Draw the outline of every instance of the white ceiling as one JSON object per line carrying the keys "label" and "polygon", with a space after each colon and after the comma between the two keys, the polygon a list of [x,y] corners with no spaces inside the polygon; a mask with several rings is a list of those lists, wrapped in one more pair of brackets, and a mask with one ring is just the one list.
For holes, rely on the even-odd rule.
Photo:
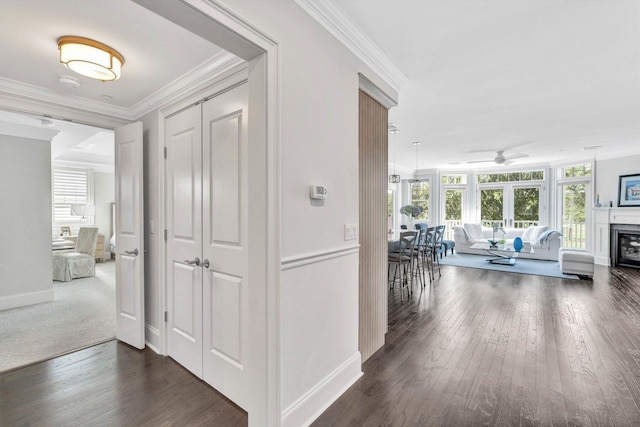
{"label": "white ceiling", "polygon": [[[409,79],[400,90],[400,105],[390,110],[390,120],[398,125],[397,164],[411,172],[416,166],[414,141],[420,141],[419,168],[468,168],[467,161],[491,159],[497,149],[508,149],[506,154],[525,153],[530,156],[516,161],[513,166],[606,156],[610,157],[640,152],[640,0],[600,1],[498,0],[332,0],[354,24],[363,30]],[[222,51],[218,47],[128,0],[2,0],[0,19],[0,88],[20,86],[35,92],[88,101],[97,106],[131,109]],[[126,58],[121,80],[103,83],[72,73],[58,62],[57,39],[64,35],[75,35],[96,39],[117,49]],[[74,148],[65,155],[75,158],[91,155],[93,141],[75,136],[58,146]],[[70,75],[82,82],[79,89],[67,89],[56,82],[60,75]],[[582,151],[584,146],[602,145],[598,150]],[[63,141],[68,130],[63,130],[56,139]],[[390,139],[390,157],[393,161],[393,138]],[[475,166],[492,166],[485,162]]]}
{"label": "white ceiling", "polygon": [[[219,47],[128,0],[2,0],[0,19],[0,87],[30,92],[43,98],[69,99],[87,101],[99,108],[131,109],[188,73],[222,52]],[[113,82],[101,82],[73,73],[59,62],[57,40],[64,35],[75,35],[97,40],[119,51],[125,58],[121,79]],[[52,142],[52,157],[55,161],[74,162],[99,165],[113,164],[113,139],[112,132],[53,119],[56,125],[50,128],[60,131]],[[22,119],[16,115],[5,112],[0,114],[0,121],[8,121],[38,127],[43,127],[39,118],[26,116]],[[72,76],[80,82],[80,88],[68,88],[57,83],[60,76]]]}
{"label": "white ceiling", "polygon": [[[409,82],[399,90],[399,106],[390,110],[390,120],[400,128],[397,138],[397,163],[410,171],[416,168],[416,151],[411,142],[420,141],[419,168],[468,168],[467,161],[493,159],[496,150],[514,148],[504,154],[527,153],[529,157],[516,160],[512,166],[601,157],[621,156],[630,153],[640,153],[640,1],[482,0],[465,1],[453,0],[334,0],[337,4],[358,27],[368,35],[408,78]],[[390,137],[389,161],[393,161],[393,137]],[[583,151],[584,146],[602,145],[600,149]],[[487,168],[491,163],[475,164]],[[486,153],[469,153],[486,149]]]}

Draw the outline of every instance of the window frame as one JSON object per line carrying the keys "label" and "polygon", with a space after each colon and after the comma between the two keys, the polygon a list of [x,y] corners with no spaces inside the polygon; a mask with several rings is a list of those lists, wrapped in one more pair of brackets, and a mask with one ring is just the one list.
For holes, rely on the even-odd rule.
{"label": "window frame", "polygon": [[[94,217],[83,218],[78,216],[74,216],[70,214],[70,206],[73,204],[94,204],[93,183],[94,185],[94,172],[91,168],[62,165],[52,165],[51,176],[51,198],[52,208],[51,212],[52,222],[52,237],[60,236],[62,226],[66,226],[71,227],[71,233],[76,236],[81,225],[94,225],[95,221]],[[84,194],[81,195],[77,192],[69,191],[67,195],[59,196],[60,191],[56,191],[56,184],[61,180],[56,178],[57,173],[62,174],[66,172],[68,176],[66,180],[74,180],[73,175],[78,176],[83,175]],[[57,216],[56,210],[69,210],[69,214]]]}

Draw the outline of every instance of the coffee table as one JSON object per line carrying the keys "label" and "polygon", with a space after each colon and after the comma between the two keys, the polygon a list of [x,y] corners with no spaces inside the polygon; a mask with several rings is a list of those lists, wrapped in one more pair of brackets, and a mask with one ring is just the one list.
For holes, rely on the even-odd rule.
{"label": "coffee table", "polygon": [[534,253],[532,246],[524,247],[518,252],[515,251],[512,243],[506,244],[497,244],[492,246],[489,242],[485,243],[476,243],[470,246],[471,249],[478,249],[486,251],[488,255],[493,255],[493,258],[488,258],[487,261],[492,264],[509,265],[513,266],[520,253]]}

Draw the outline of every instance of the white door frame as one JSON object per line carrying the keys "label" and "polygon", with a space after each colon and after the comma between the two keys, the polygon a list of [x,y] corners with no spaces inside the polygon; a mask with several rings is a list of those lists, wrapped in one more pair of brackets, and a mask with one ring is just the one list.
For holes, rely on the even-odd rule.
{"label": "white door frame", "polygon": [[[262,331],[249,331],[256,338],[262,339],[266,344],[262,364],[266,370],[255,384],[256,393],[264,394],[263,406],[249,413],[249,425],[261,425],[278,426],[281,420],[280,401],[279,331],[280,313],[280,230],[279,103],[279,66],[278,45],[274,40],[221,4],[205,0],[184,0],[175,3],[159,2],[152,0],[134,0],[139,4],[205,38],[212,33],[224,36],[211,41],[228,51],[248,61],[249,109],[251,116],[249,126],[249,140],[263,141],[262,150],[251,162],[250,167],[253,175],[250,179],[249,197],[263,199],[266,215],[264,224],[253,224],[256,228],[249,231],[257,243],[253,251],[256,255],[250,263],[250,273],[264,287],[251,296],[250,309],[264,311],[266,320]],[[158,158],[159,206],[165,207],[164,156],[162,148]],[[165,284],[165,245],[162,245],[161,261],[160,282]],[[164,115],[159,113],[159,140],[164,142]],[[165,213],[162,209],[158,218],[162,229],[166,228]],[[162,340],[163,350],[166,343],[166,324],[163,323]],[[166,288],[162,294],[162,313],[165,309]],[[215,26],[220,32],[211,31]]]}
{"label": "white door frame", "polygon": [[[250,196],[264,197],[266,217],[264,227],[259,233],[264,244],[255,251],[264,254],[259,263],[262,273],[264,287],[254,301],[265,313],[263,337],[266,347],[264,356],[264,380],[256,385],[266,394],[266,403],[250,420],[250,424],[260,425],[279,426],[281,421],[280,400],[280,303],[281,299],[280,272],[281,259],[280,244],[280,121],[279,90],[280,71],[279,47],[276,41],[225,6],[212,0],[181,0],[173,2],[158,2],[154,0],[132,0],[153,12],[168,19],[201,36],[214,38],[213,43],[249,62],[249,109],[254,112],[248,138],[264,141],[262,161],[259,165],[259,171],[264,177],[262,188],[250,188]],[[79,123],[113,130],[143,116],[132,111],[129,115],[124,111],[114,114],[83,110],[74,106],[66,106],[59,102],[49,101],[25,94],[4,93],[0,100],[0,108],[15,112],[64,118]],[[164,207],[164,160],[161,148],[159,154],[158,186],[159,206]],[[163,246],[159,276],[164,284],[164,250]],[[158,221],[161,229],[165,228],[164,210],[160,209]],[[255,416],[263,417],[259,421]]]}

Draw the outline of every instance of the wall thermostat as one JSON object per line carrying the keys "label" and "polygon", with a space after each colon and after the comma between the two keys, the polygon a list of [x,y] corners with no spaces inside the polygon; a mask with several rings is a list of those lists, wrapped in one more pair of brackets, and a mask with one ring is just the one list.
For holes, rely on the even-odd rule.
{"label": "wall thermostat", "polygon": [[310,197],[313,199],[326,199],[328,195],[328,191],[326,187],[321,185],[311,185],[310,188]]}

